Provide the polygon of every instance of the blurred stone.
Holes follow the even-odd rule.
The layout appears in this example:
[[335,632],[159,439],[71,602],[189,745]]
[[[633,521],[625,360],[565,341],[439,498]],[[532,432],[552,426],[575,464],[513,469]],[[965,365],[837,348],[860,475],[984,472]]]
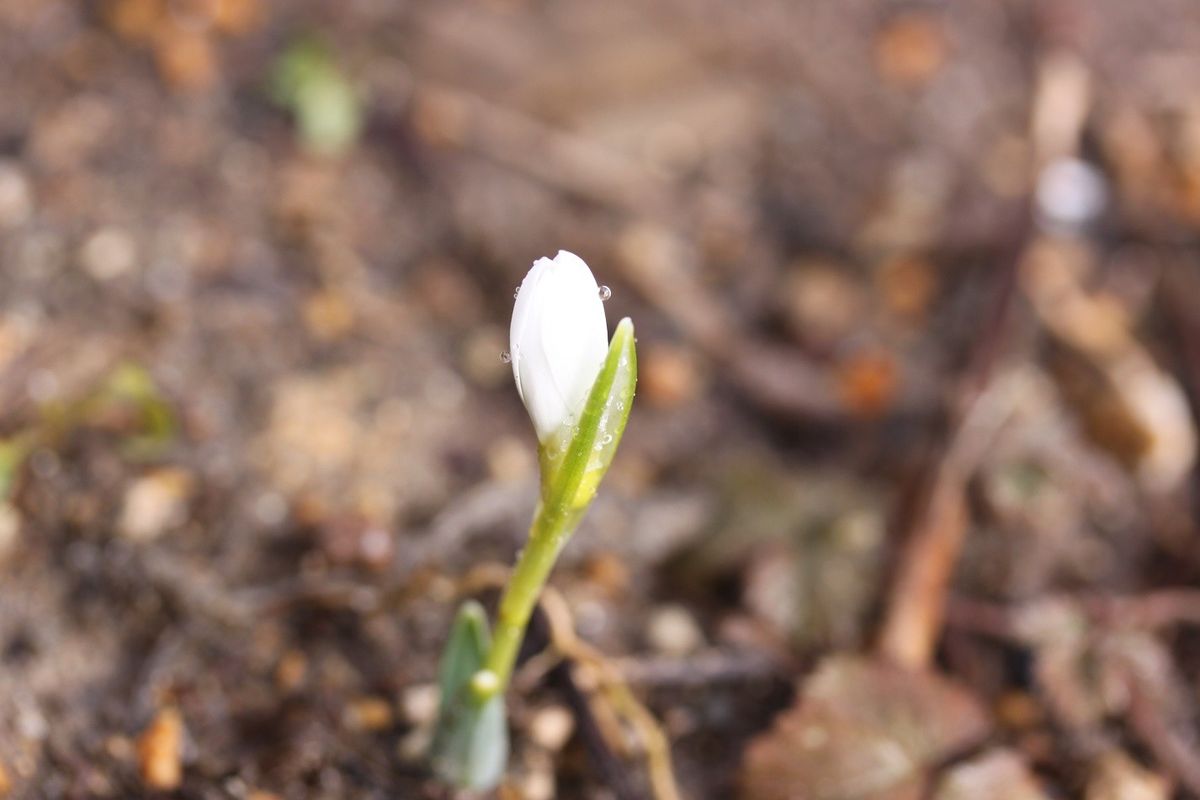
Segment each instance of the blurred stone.
[[1073,231],[1083,228],[1096,221],[1107,205],[1108,187],[1103,174],[1092,164],[1077,158],[1060,158],[1047,165],[1038,177],[1035,196],[1037,212],[1043,223],[1056,230]]
[[878,34],[875,44],[876,69],[886,81],[905,87],[919,86],[932,78],[945,62],[948,48],[942,22],[931,14],[916,12],[911,12],[898,15],[889,21]]
[[263,9],[261,5],[261,0],[214,0],[210,4],[212,8],[211,14],[214,25],[221,32],[232,35],[245,35],[261,25],[263,17]]
[[512,368],[504,359],[502,355],[508,348],[507,332],[495,326],[484,326],[473,332],[464,344],[462,353],[464,372],[477,385],[488,387],[500,386],[512,380]]
[[412,685],[404,688],[401,695],[400,706],[403,715],[406,721],[413,725],[424,726],[432,724],[436,718],[440,702],[440,691],[437,684],[427,683]]
[[[474,326],[479,320],[483,307],[483,298],[476,282],[468,278],[459,264],[449,261],[433,261],[421,266],[414,288],[421,306],[439,319],[456,327]],[[498,362],[500,353],[496,352]]]
[[40,114],[35,121],[29,145],[29,152],[36,162],[51,169],[64,170],[79,166],[95,152],[113,131],[118,121],[115,110],[109,101],[93,95],[81,94]]
[[993,749],[967,762],[954,767],[940,781],[932,800],[1050,800],[1050,796],[1044,791],[1023,759],[1014,752],[1006,749]]
[[385,570],[392,565],[395,552],[395,543],[391,532],[385,527],[378,525],[369,525],[362,533],[359,540],[358,555],[363,565],[376,570]]
[[397,744],[396,752],[399,759],[404,762],[412,763],[425,761],[428,757],[433,737],[433,730],[431,726],[415,728],[402,737]]
[[587,579],[596,585],[610,598],[616,598],[621,596],[629,590],[631,577],[629,566],[623,558],[614,552],[601,551],[590,558],[585,565]]
[[558,752],[565,746],[574,731],[574,718],[571,712],[564,706],[554,705],[537,710],[533,715],[529,723],[529,734],[531,739],[546,750],[552,752]]
[[275,670],[275,677],[277,685],[283,690],[289,692],[298,690],[304,681],[308,671],[308,660],[304,653],[295,649],[287,651],[280,660]]
[[691,351],[685,348],[667,344],[655,344],[647,347],[639,357],[639,392],[652,405],[663,408],[676,408],[694,399],[700,386],[698,365]]
[[182,763],[181,758],[184,732],[182,719],[177,709],[169,707],[160,710],[152,723],[139,738],[137,746],[141,778],[147,788],[153,790],[170,791],[178,788],[182,780]]
[[844,265],[819,261],[804,261],[796,264],[789,271],[782,287],[785,318],[793,333],[808,345],[823,349],[830,348],[856,330],[861,323],[865,312],[865,302],[861,287],[848,274],[848,268]]
[[995,705],[995,715],[999,724],[1013,730],[1025,730],[1036,726],[1044,720],[1044,713],[1040,704],[1034,696],[1025,691],[1013,690],[1005,693],[998,698]]
[[553,800],[557,796],[555,780],[552,764],[542,764],[536,769],[530,769],[518,778],[517,796],[523,800]]
[[1025,138],[1012,134],[999,136],[981,156],[980,175],[987,188],[1002,198],[1017,198],[1029,191],[1032,151],[1029,143]]
[[938,289],[937,273],[929,260],[913,256],[891,258],[881,264],[876,273],[878,285],[884,301],[889,311],[898,316],[912,320],[920,320],[925,317]]
[[665,605],[652,610],[646,625],[645,633],[647,641],[652,648],[665,655],[680,657],[693,653],[704,645],[704,636],[694,616],[687,609],[680,605]]
[[390,704],[383,698],[372,696],[367,696],[353,699],[346,709],[344,716],[344,722],[347,727],[356,730],[375,732],[389,728],[393,723],[394,716]]
[[490,476],[499,481],[512,481],[524,479],[532,474],[536,465],[532,448],[529,443],[513,436],[502,436],[489,445],[486,452],[486,460]]
[[104,4],[105,20],[111,29],[121,37],[129,41],[142,43],[150,41],[164,18],[166,9],[164,0],[110,0]]
[[34,208],[33,193],[28,180],[18,164],[8,161],[0,161],[0,228],[15,228],[27,222],[32,216]]
[[870,206],[868,216],[855,235],[857,245],[870,253],[887,253],[899,251],[930,251],[936,247],[948,218],[956,186],[958,169],[945,153],[916,149],[894,159],[878,182],[878,200]]
[[122,536],[135,541],[150,541],[158,538],[171,529],[185,523],[187,510],[186,503],[192,487],[192,477],[188,472],[174,468],[163,468],[154,471],[137,480],[127,489],[116,528]]
[[127,231],[113,227],[106,227],[97,231],[87,238],[79,252],[79,261],[84,270],[93,278],[99,281],[107,281],[128,273],[136,266],[137,254],[136,243]]
[[900,377],[898,367],[891,354],[880,350],[864,350],[853,354],[838,365],[837,376],[841,397],[847,408],[858,415],[872,417],[883,413],[892,405],[899,387]]
[[210,88],[217,78],[217,64],[212,39],[203,31],[172,24],[159,26],[154,43],[155,60],[160,73],[166,82],[175,89],[186,90],[200,90]]
[[21,524],[20,514],[12,504],[6,501],[0,501],[0,564],[4,563],[16,550],[18,544]]
[[321,341],[334,341],[343,337],[354,328],[355,318],[353,307],[344,294],[331,290],[322,290],[311,295],[304,301],[303,314],[306,327],[313,336]]
[[104,741],[104,751],[109,757],[118,762],[122,762],[133,763],[137,756],[135,743],[129,737],[122,735],[113,735],[108,737]]
[[1117,749],[1102,756],[1093,767],[1086,789],[1086,800],[1167,800],[1173,796],[1171,782],[1165,777],[1140,766],[1127,754]]

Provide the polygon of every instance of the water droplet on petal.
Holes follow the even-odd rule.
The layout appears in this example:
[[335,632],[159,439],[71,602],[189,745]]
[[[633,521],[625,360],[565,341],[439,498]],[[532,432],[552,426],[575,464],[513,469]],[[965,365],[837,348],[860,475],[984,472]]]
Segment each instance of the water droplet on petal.
[[502,362],[507,364],[512,362],[512,354],[508,351],[503,351],[500,356]]
[[613,435],[608,434],[603,437],[601,441],[601,445],[606,445],[610,444],[613,440]]
[[600,285],[598,288],[598,294],[599,298],[602,302],[606,301],[610,298],[612,293],[610,288],[606,285]]
[[513,299],[517,299],[519,295],[521,288],[519,284],[515,289],[513,293]]

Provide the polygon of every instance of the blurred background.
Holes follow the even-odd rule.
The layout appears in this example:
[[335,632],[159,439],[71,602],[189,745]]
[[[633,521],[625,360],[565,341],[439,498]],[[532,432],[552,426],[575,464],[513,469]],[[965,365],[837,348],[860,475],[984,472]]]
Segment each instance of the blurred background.
[[641,371],[637,404],[610,477],[555,573],[550,603],[531,631],[510,704],[514,749],[502,798],[1146,799],[1200,796],[1200,611],[1196,439],[1200,345],[1200,6],[1187,0],[911,1],[521,0],[4,0],[0,5],[0,797],[447,798],[422,757],[436,708],[435,667],[454,608],[463,596],[495,602],[497,576],[521,546],[535,498],[534,435],[502,359],[514,289],[534,259],[571,249],[612,289],[607,315],[636,320]]

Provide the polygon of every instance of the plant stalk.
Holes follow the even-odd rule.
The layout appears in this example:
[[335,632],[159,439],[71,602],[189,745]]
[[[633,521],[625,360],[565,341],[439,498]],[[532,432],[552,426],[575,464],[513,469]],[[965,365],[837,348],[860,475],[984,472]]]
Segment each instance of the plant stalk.
[[506,690],[533,608],[564,543],[569,539],[575,519],[561,507],[552,510],[545,503],[539,502],[531,527],[527,545],[519,556],[499,606],[491,645],[483,669],[493,673],[497,680],[476,691],[476,700],[481,702],[496,694]]

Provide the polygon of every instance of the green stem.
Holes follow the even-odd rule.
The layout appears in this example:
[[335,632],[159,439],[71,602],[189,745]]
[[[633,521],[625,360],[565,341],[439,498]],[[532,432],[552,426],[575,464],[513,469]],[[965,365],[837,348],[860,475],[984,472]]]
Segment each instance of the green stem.
[[563,545],[569,537],[574,519],[560,506],[552,511],[545,503],[539,503],[532,525],[527,545],[519,557],[499,606],[492,642],[483,669],[491,672],[498,678],[476,700],[483,701],[506,688],[533,608]]

